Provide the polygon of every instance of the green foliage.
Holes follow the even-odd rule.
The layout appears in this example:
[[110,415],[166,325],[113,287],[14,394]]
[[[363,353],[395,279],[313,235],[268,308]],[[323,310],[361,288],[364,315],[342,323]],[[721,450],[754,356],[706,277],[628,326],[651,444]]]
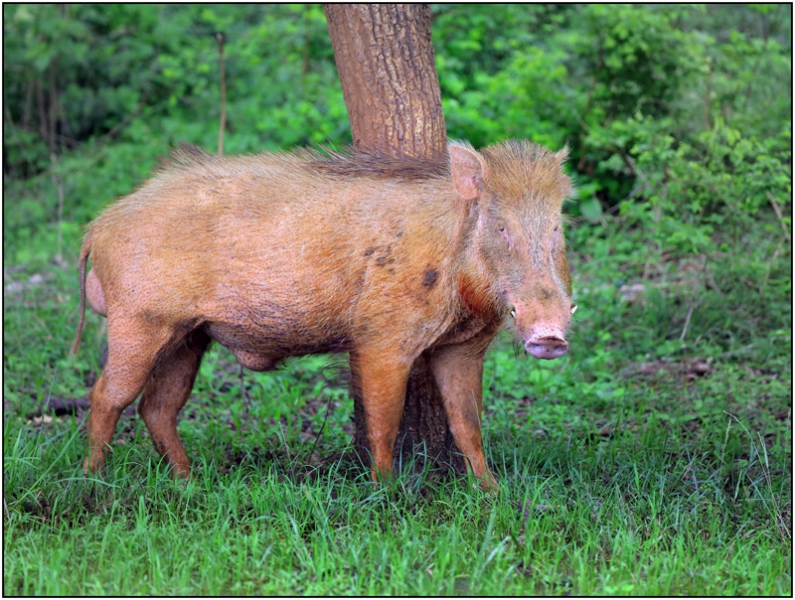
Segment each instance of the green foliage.
[[575,51],[582,60],[581,68],[584,75],[592,78],[592,104],[601,118],[610,121],[643,111],[654,116],[670,114],[670,104],[679,94],[695,64],[694,58],[699,49],[694,38],[675,26],[675,20],[689,10],[678,7],[659,7],[654,11],[633,5],[592,5],[581,15],[585,34],[574,42]]
[[[658,120],[639,114],[624,121],[615,121],[609,126],[595,131],[587,140],[587,146],[616,148],[616,152],[600,163],[601,169],[634,179],[634,189],[619,204],[620,214],[629,221],[645,227],[644,238],[652,252],[700,253],[709,251],[718,239],[727,240],[733,230],[747,226],[749,220],[770,212],[772,200],[786,207],[791,196],[790,149],[789,121],[774,138],[745,137],[741,131],[727,126],[720,117],[711,129],[699,133],[688,142],[679,141],[670,133],[676,125],[671,118]],[[782,221],[789,227],[789,216]]]
[[[537,6],[518,14],[479,7],[440,7],[435,29],[438,62],[448,128],[453,137],[468,137],[478,145],[507,137],[528,137],[555,148],[567,139],[581,193],[572,213],[598,223],[604,209],[620,210],[625,220],[647,230],[649,244],[662,252],[701,252],[710,248],[716,230],[746,227],[748,222],[771,209],[771,194],[786,215],[791,212],[790,94],[790,40],[784,27],[774,27],[774,20],[792,22],[787,7],[767,12],[738,7],[732,11],[678,6],[590,5],[549,9]],[[737,31],[738,13],[761,25],[761,38],[746,29]],[[493,47],[477,60],[471,55],[481,49],[486,39]]]
[[[166,142],[188,137],[190,141],[212,147],[217,137],[220,103],[217,32],[224,33],[229,127],[234,152],[260,150],[265,142],[270,148],[325,141],[331,131],[340,137],[345,114],[322,10],[319,6],[163,6],[19,5],[4,12],[4,27],[8,37],[5,49],[11,58],[5,69],[12,82],[7,91],[6,124],[25,129],[39,129],[55,118],[56,138],[44,140],[57,149],[120,130],[119,125],[135,118],[139,127],[121,130],[121,138],[140,143],[166,134]],[[44,104],[35,109],[29,90],[43,88]],[[289,132],[292,117],[302,122],[299,132]],[[12,154],[10,167],[18,167],[22,157]],[[327,123],[327,112],[333,113],[333,125]]]
[[[606,210],[649,233],[644,244],[656,254],[702,252],[714,247],[714,235],[745,228],[749,220],[771,211],[773,196],[785,220],[791,212],[790,93],[791,9],[782,5],[717,7],[612,5],[556,6],[435,5],[433,34],[449,135],[482,146],[508,137],[527,138],[555,148],[567,142],[580,194],[569,210],[600,227]],[[349,141],[346,114],[321,7],[314,5],[240,6],[77,5],[13,5],[4,10],[4,161],[6,194],[17,199],[4,228],[4,250],[14,263],[27,260],[32,239],[65,236],[66,248],[72,248],[80,228],[103,206],[138,183],[169,146],[184,140],[214,150],[218,137],[220,93],[217,32],[224,33],[227,92],[226,153],[238,153],[322,143],[342,144]],[[59,192],[64,196],[63,214],[59,214]]]

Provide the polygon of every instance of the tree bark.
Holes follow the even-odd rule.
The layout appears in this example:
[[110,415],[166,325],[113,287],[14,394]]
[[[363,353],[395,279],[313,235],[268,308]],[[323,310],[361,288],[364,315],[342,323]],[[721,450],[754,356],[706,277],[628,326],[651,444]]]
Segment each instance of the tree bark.
[[430,27],[431,14],[429,6],[424,4],[363,4],[351,5],[331,4],[324,7],[349,117],[354,146],[363,149],[398,152],[418,156],[426,156],[446,152],[446,133],[441,103],[440,90],[435,66]]
[[[324,8],[349,117],[354,148],[423,157],[446,153],[446,133],[431,38],[431,12],[428,4],[362,4],[352,5],[326,4]],[[417,466],[425,466],[425,457],[436,466],[450,465],[463,472],[464,463],[450,433],[440,394],[425,356],[421,356],[413,366],[407,388],[406,401],[395,450],[395,460],[404,462],[413,456],[417,457]],[[352,354],[351,365],[355,425],[354,446],[364,462],[369,463],[369,452],[362,400],[358,384],[356,357]]]

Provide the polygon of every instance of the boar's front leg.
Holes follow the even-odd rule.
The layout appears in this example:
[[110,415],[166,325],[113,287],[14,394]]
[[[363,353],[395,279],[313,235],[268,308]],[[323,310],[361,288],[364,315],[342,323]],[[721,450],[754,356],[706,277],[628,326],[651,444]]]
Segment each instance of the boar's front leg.
[[350,360],[354,383],[359,389],[365,414],[365,422],[372,461],[371,475],[375,482],[392,475],[393,451],[405,402],[406,387],[412,362],[402,357],[387,356],[383,351],[369,349],[350,353]]
[[466,457],[468,468],[481,482],[481,487],[485,489],[496,489],[497,483],[487,467],[482,448],[481,427],[483,365],[485,346],[478,339],[471,342],[440,347],[430,353],[430,365],[442,396],[450,428],[457,446]]
[[211,339],[202,331],[197,330],[188,335],[182,343],[169,354],[161,358],[147,380],[142,398],[139,404],[139,413],[145,422],[157,451],[168,460],[173,469],[173,477],[188,477],[190,473],[190,463],[179,438],[176,427],[178,414],[190,395],[200,364],[202,357]]

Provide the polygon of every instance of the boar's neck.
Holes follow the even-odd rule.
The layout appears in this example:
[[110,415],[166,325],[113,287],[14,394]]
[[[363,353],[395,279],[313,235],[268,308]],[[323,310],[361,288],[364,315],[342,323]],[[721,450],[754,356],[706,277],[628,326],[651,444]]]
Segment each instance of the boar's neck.
[[463,259],[456,275],[456,289],[461,308],[467,314],[472,316],[485,323],[493,323],[501,320],[504,312],[496,282],[496,275],[483,256],[481,249],[482,222],[479,218],[479,211],[476,203],[471,203],[465,223],[463,240],[464,244],[461,254]]

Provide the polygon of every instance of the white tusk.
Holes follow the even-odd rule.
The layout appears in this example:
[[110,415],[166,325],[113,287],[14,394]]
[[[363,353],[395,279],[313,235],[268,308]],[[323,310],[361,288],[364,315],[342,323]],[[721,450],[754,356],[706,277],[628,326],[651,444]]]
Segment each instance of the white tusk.
[[511,318],[512,316],[515,320],[516,318],[516,311],[512,309],[510,312]]
[[578,307],[577,305],[572,305],[570,314],[572,314],[573,315],[576,311]]

